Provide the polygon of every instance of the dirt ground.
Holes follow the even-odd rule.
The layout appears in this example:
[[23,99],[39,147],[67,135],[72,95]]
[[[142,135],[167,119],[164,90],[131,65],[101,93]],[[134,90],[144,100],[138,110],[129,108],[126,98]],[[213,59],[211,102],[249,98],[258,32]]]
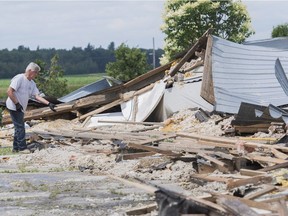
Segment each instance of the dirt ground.
[[[129,209],[155,203],[155,194],[135,186],[123,183],[117,177],[125,179],[139,179],[148,184],[174,190],[188,196],[201,196],[210,191],[224,192],[226,188],[224,184],[217,182],[213,182],[200,186],[189,181],[189,176],[195,171],[190,162],[172,161],[158,154],[134,160],[117,160],[117,154],[106,154],[106,152],[115,150],[116,146],[109,140],[93,141],[86,145],[82,145],[80,140],[69,141],[65,140],[61,141],[51,139],[45,148],[26,155],[16,154],[0,155],[0,215],[7,215],[125,215]],[[171,117],[169,126],[157,130],[183,131],[212,136],[222,136],[224,128],[228,128],[233,117],[225,119],[216,125],[215,121],[220,119],[220,116],[214,115],[206,122],[200,123],[195,117],[195,111],[189,110],[184,110]],[[65,130],[81,128],[81,124],[59,119],[54,121],[31,121],[27,127],[27,134],[34,131]],[[1,148],[12,148],[13,129],[10,124],[0,130]],[[128,131],[143,128],[143,125],[118,125],[100,127],[96,130],[111,131]],[[161,169],[151,169],[157,165],[166,163],[165,167]],[[147,215],[157,215],[156,209]],[[260,132],[257,136],[267,136]]]

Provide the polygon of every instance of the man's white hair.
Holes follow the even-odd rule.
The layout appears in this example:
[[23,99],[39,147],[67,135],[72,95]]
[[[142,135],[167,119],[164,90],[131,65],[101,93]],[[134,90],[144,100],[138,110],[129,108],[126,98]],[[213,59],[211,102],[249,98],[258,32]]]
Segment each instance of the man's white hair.
[[40,72],[41,69],[38,64],[34,63],[35,62],[30,62],[26,68],[25,72],[26,70],[26,72],[30,70],[38,72]]

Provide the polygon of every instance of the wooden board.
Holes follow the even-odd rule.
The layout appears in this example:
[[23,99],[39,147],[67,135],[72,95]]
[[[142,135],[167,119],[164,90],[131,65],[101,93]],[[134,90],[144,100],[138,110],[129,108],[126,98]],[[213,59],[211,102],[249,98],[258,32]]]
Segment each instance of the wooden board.
[[204,71],[202,81],[201,91],[200,96],[202,97],[207,101],[212,104],[215,104],[214,87],[213,83],[212,70],[212,53],[213,39],[211,35],[208,36],[208,37],[205,55],[204,67]]

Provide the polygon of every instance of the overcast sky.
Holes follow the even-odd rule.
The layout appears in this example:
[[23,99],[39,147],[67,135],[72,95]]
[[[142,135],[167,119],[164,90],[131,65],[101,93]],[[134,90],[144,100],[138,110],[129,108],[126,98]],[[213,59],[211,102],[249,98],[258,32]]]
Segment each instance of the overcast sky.
[[[155,48],[163,48],[164,35],[160,29],[162,23],[162,19],[164,0],[131,0],[125,1],[121,0],[67,1],[45,1],[41,0],[33,1],[0,1],[0,49],[8,48],[10,50],[21,45],[28,47],[33,50],[38,47],[43,48],[70,49],[73,47],[80,47],[85,48],[89,43],[97,48],[101,46],[105,48],[113,41],[117,47],[122,43],[126,44],[130,47],[149,48],[153,48],[153,38],[155,39]],[[287,13],[288,1],[267,1],[251,0],[242,2],[247,5],[248,12],[252,18],[252,26],[257,33],[248,40],[269,39],[273,27],[288,21]]]

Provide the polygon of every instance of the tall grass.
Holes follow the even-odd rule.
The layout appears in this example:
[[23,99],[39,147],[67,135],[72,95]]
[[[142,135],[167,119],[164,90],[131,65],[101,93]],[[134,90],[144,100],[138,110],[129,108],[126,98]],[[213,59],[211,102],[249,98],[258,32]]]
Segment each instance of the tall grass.
[[8,87],[10,83],[10,79],[0,79],[0,99],[1,101],[6,99],[7,95],[6,92]]
[[[67,75],[62,78],[67,80],[68,87],[68,91],[71,92],[81,87],[89,84],[101,79],[106,74],[104,73],[98,73],[96,74],[75,75]],[[11,79],[0,79],[0,99],[1,101],[5,100],[7,96],[6,93],[8,87]]]

